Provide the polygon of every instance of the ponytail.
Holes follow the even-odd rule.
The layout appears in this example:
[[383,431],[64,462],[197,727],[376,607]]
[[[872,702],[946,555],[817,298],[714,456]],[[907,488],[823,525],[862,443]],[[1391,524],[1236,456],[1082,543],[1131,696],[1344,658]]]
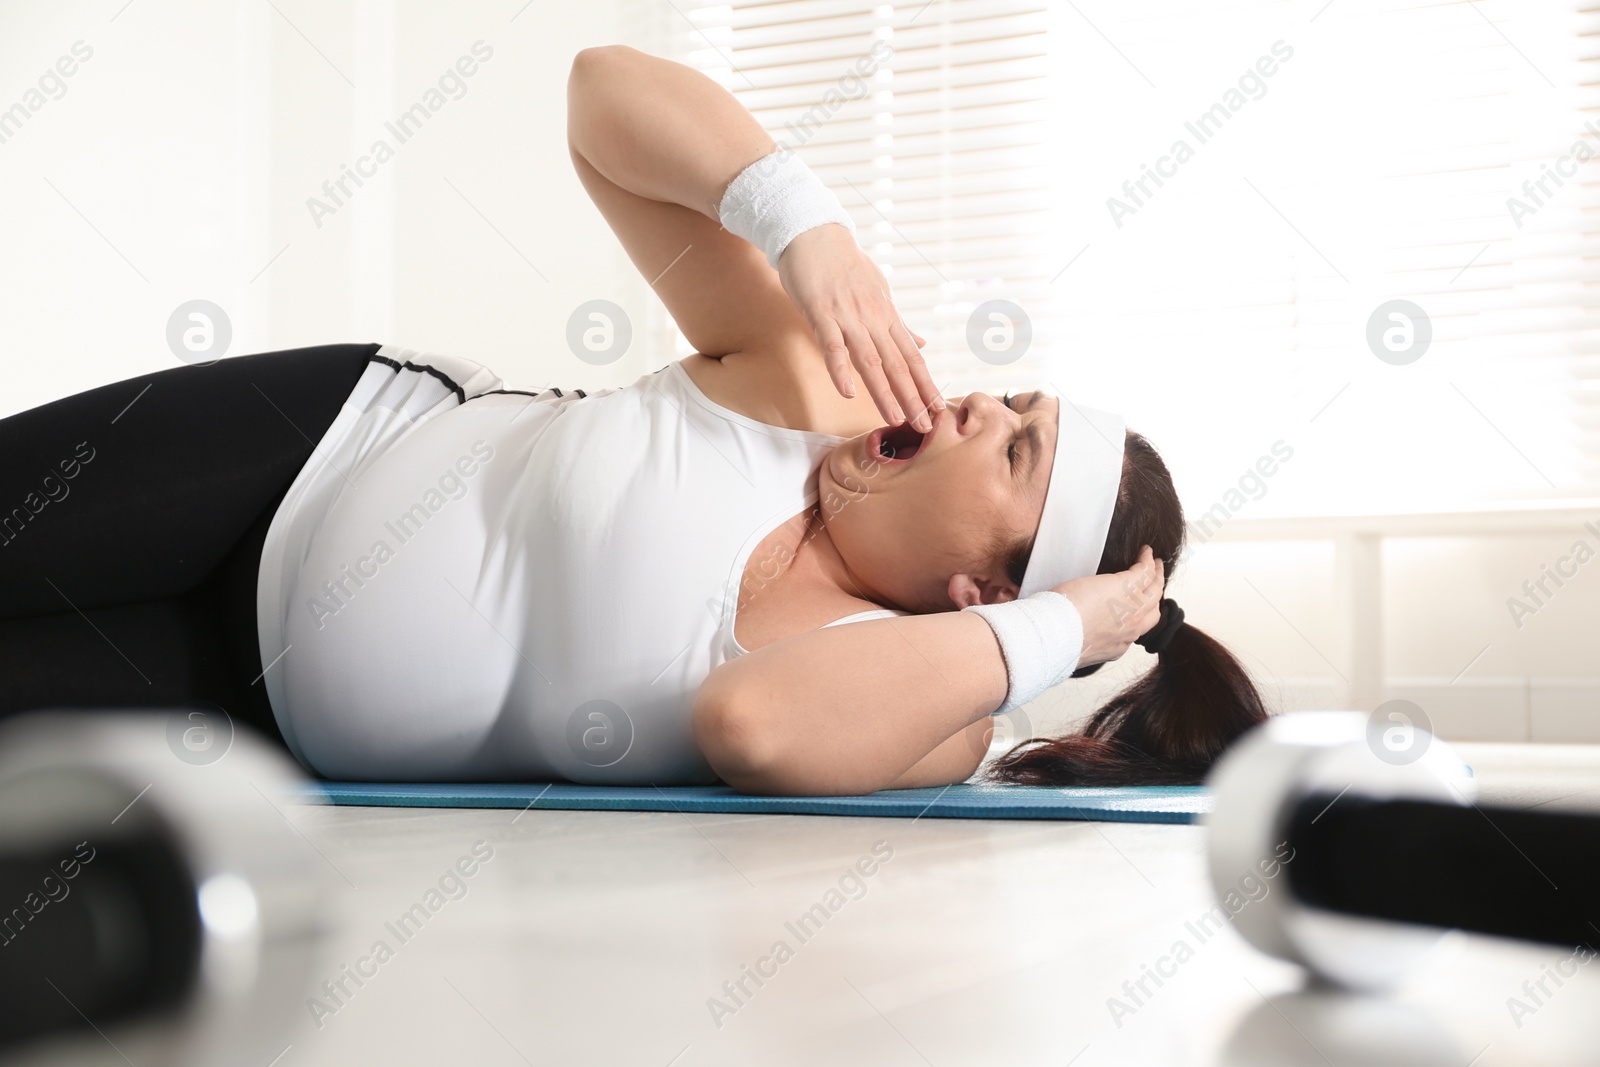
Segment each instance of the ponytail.
[[1070,786],[1197,785],[1228,742],[1267,716],[1260,697],[1241,664],[1221,643],[1186,622],[1177,627],[1154,667],[1098,709],[1080,733],[1023,742],[998,759],[986,772],[990,780],[1031,785]]
[[[984,774],[993,781],[1050,786],[1198,785],[1228,743],[1268,716],[1259,694],[1242,665],[1222,644],[1183,620],[1182,610],[1165,600],[1161,620],[1140,642],[1157,653],[1156,666],[1106,702],[1079,733],[1022,742],[997,760]],[[1131,431],[1126,434],[1123,473],[1098,573],[1116,573],[1132,567],[1146,544],[1163,562],[1167,579],[1182,551],[1186,528],[1177,495],[1164,461],[1144,437]],[[1026,552],[1012,562],[1014,571],[1026,566]],[[1074,678],[1094,672],[1099,664],[1074,672]]]

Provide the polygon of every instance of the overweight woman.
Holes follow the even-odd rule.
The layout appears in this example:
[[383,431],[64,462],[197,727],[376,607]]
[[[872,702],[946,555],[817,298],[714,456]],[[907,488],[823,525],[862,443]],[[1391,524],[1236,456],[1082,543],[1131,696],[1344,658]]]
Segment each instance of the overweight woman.
[[624,784],[726,783],[753,793],[840,794],[961,782],[979,768],[995,715],[1142,643],[1158,664],[1070,736],[1025,742],[993,765],[994,778],[1045,785],[1195,782],[1229,741],[1265,715],[1240,664],[1160,596],[1185,536],[1181,509],[1164,462],[1122,419],[1041,391],[943,399],[840,203],[720,86],[682,66],[616,46],[580,52],[569,82],[569,150],[584,187],[697,352],[620,388],[515,390],[477,363],[376,345],[344,345],[247,356],[150,374],[57,401],[0,423],[0,709],[101,706],[218,707],[281,738],[312,773],[365,780],[556,780]]

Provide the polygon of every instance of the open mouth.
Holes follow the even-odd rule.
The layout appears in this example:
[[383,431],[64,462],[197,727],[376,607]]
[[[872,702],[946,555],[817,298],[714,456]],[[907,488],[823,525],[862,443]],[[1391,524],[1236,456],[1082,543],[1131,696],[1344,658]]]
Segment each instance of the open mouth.
[[926,435],[907,424],[895,427],[884,427],[874,431],[869,443],[870,448],[882,461],[899,463],[908,462],[916,456],[923,446]]

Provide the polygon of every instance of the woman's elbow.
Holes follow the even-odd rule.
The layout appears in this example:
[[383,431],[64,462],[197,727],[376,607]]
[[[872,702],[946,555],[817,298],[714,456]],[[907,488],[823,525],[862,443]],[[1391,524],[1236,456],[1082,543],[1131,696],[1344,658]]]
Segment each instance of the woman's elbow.
[[598,45],[582,49],[575,54],[569,73],[569,86],[573,87],[593,83],[597,80],[610,80],[617,76],[621,67],[643,53],[626,45]]
[[603,142],[615,111],[615,102],[628,97],[636,87],[629,85],[629,70],[642,53],[623,45],[606,45],[582,49],[574,56],[569,73],[567,92],[567,128],[569,147],[581,155],[587,155],[586,148]]
[[702,753],[721,779],[729,785],[743,792],[766,792],[775,768],[776,756],[769,732],[763,728],[762,717],[726,687],[713,684],[702,684],[692,709],[692,724],[696,741]]

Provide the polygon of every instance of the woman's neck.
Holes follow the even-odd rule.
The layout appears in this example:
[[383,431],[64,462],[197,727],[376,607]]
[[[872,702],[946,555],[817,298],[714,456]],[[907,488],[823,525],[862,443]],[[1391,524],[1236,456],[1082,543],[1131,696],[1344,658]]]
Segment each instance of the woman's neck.
[[871,592],[850,570],[830,535],[819,502],[790,522],[791,526],[800,527],[793,548],[793,560],[786,573],[798,586],[818,590],[823,596],[835,593],[858,600],[890,607],[900,607]]

